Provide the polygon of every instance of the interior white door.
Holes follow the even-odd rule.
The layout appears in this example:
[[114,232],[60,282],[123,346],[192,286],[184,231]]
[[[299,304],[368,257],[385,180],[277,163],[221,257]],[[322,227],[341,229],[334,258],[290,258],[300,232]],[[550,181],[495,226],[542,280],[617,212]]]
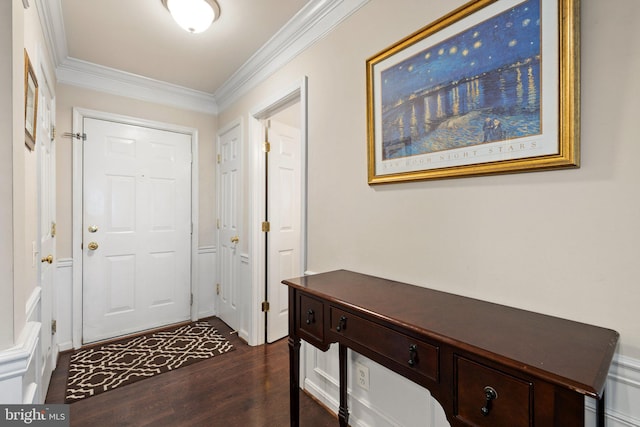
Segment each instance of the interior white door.
[[270,224],[270,231],[267,236],[267,264],[267,296],[269,303],[269,310],[267,314],[267,342],[271,343],[288,335],[288,288],[280,282],[284,279],[302,275],[301,244],[301,202],[301,139],[299,129],[271,120],[267,132],[270,145],[268,160],[267,214]]
[[55,200],[56,196],[55,145],[53,138],[53,129],[55,106],[46,79],[39,92],[38,128],[36,132],[38,164],[38,233],[39,237],[38,246],[38,251],[40,255],[39,270],[39,285],[41,289],[41,302],[40,306],[41,334],[40,338],[41,354],[41,390],[43,394],[40,398],[44,401],[57,354],[54,350],[55,342],[52,335],[52,327],[55,291],[54,276],[56,261],[55,228]]
[[218,177],[219,189],[218,224],[219,272],[218,281],[219,287],[217,292],[219,317],[234,330],[239,330],[240,314],[238,302],[239,294],[239,253],[241,210],[241,130],[239,124],[220,135],[218,139]]
[[86,138],[83,148],[83,341],[89,343],[190,319],[191,291],[191,135],[89,118],[83,118],[83,128]]

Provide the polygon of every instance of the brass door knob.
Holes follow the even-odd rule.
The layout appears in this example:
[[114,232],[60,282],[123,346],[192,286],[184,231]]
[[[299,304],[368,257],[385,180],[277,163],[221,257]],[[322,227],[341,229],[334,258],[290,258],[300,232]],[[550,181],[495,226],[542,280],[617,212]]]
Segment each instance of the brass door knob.
[[88,249],[93,251],[97,249],[98,249],[99,246],[97,242],[90,242],[88,245]]
[[43,257],[41,260],[42,263],[48,262],[46,263],[52,264],[53,262],[53,257],[51,254],[46,257]]
[[239,236],[235,236],[231,238],[231,243],[233,243],[237,244],[239,241]]

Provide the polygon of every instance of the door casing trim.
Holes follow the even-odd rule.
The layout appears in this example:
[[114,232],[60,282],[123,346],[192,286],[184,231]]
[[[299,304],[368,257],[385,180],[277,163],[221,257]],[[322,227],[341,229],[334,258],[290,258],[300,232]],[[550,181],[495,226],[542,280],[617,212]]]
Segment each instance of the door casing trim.
[[[198,270],[198,200],[199,196],[198,175],[198,129],[167,123],[89,109],[73,107],[73,134],[83,134],[83,118],[89,118],[185,134],[191,136],[191,152],[192,156],[191,173],[191,220],[193,224],[191,242],[191,292],[193,296],[193,303],[191,307],[191,321],[197,320],[198,306],[198,286],[194,286]],[[83,252],[81,248],[83,232],[82,228],[83,208],[83,141],[78,138],[72,138],[72,215],[73,219],[72,232],[72,257],[73,261],[72,272],[72,339],[74,350],[82,347],[82,301],[83,285],[82,281],[83,261]]]

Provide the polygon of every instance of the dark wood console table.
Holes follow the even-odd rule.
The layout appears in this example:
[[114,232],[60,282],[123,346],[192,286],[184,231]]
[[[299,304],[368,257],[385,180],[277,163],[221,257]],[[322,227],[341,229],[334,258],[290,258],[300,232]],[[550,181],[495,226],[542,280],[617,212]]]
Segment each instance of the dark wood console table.
[[351,349],[428,389],[443,408],[452,426],[531,427],[563,427],[584,426],[585,418],[584,395],[596,398],[598,427],[604,427],[604,391],[606,379],[619,336],[615,331],[585,324],[348,271],[341,270],[282,281],[289,286],[289,322],[291,426],[299,426],[299,366],[301,338],[324,352],[333,343],[339,343],[340,375],[340,393],[339,422],[342,427],[348,426],[347,389],[347,348]]

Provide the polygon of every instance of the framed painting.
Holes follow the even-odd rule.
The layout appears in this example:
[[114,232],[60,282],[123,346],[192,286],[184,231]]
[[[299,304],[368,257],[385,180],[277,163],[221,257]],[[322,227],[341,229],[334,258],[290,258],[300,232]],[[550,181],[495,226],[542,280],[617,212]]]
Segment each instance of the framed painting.
[[35,149],[37,119],[38,97],[38,85],[35,73],[26,50],[24,51],[25,71],[25,144],[31,150]]
[[574,167],[579,167],[579,0],[473,0],[367,60],[368,183],[372,184]]

